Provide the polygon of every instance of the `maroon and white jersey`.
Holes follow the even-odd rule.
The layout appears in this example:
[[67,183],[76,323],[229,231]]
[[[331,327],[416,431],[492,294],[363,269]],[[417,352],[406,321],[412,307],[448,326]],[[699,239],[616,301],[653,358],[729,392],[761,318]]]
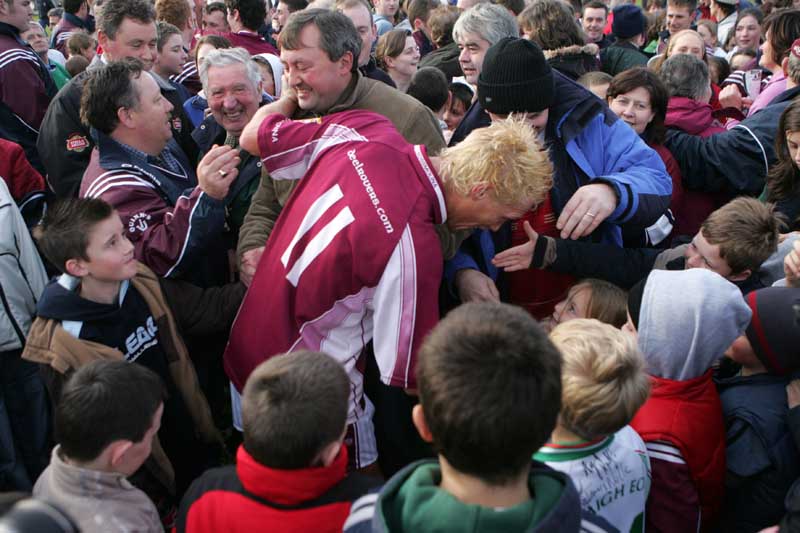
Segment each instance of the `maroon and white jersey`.
[[368,111],[348,111],[309,121],[294,121],[279,115],[268,116],[260,126],[258,140],[264,164],[273,179],[301,180],[279,216],[237,318],[225,354],[225,369],[239,392],[251,372],[261,362],[273,355],[305,349],[325,352],[343,364],[351,380],[352,394],[348,422],[353,423],[363,412],[363,377],[356,365],[366,344],[371,340],[383,383],[404,388],[415,388],[415,354],[422,339],[438,320],[438,294],[443,258],[434,225],[445,222],[446,212],[442,187],[423,146],[408,144],[385,117]]

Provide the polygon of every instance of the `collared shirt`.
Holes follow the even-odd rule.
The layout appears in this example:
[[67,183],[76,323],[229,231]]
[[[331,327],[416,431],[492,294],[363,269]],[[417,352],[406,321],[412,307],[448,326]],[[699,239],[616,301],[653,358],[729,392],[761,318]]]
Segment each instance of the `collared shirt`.
[[114,140],[124,151],[133,157],[139,159],[144,160],[149,163],[158,166],[166,166],[166,169],[176,173],[181,173],[183,169],[177,160],[166,147],[161,152],[158,156],[153,156],[124,143]]

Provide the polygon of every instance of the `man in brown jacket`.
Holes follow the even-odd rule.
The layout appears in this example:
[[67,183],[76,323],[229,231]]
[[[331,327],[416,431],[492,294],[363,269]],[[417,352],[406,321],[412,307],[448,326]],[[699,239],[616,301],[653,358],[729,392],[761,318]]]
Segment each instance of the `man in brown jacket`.
[[[299,107],[293,118],[307,118],[355,109],[363,109],[376,112],[388,118],[409,143],[425,145],[431,155],[438,153],[445,145],[441,130],[433,114],[422,104],[410,97],[380,82],[365,78],[358,72],[357,60],[360,52],[361,40],[350,19],[341,13],[318,9],[294,12],[281,32],[281,57],[285,64],[288,83],[284,85],[284,98],[290,92],[295,92]],[[242,281],[249,285],[270,233],[279,214],[295,185],[294,181],[277,181],[263,173],[260,186],[254,195],[239,236],[238,247]],[[455,249],[452,235],[440,230],[446,257],[451,256]]]

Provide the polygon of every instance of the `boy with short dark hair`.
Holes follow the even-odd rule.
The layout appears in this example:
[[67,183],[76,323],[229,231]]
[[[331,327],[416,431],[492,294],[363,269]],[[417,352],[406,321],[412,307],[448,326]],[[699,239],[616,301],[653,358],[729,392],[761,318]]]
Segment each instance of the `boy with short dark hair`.
[[122,361],[101,361],[92,361],[74,373],[64,386],[59,404],[55,411],[55,438],[58,444],[53,450],[51,463],[39,478],[33,490],[34,497],[56,504],[65,509],[84,531],[122,532],[163,530],[156,508],[143,492],[129,483],[127,477],[136,472],[150,455],[161,420],[164,404],[164,390],[162,381],[154,372],[140,365],[130,365]]
[[159,19],[156,24],[157,30],[157,37],[156,48],[158,53],[150,73],[154,74],[160,78],[159,82],[172,86],[179,95],[181,102],[185,102],[191,95],[185,87],[171,80],[172,77],[180,75],[189,55],[184,48],[181,30],[172,24]]
[[555,425],[561,403],[560,354],[534,319],[522,309],[500,303],[468,303],[452,311],[434,328],[420,349],[417,375],[420,403],[414,407],[412,419],[421,437],[432,444],[438,453],[438,460],[424,460],[411,464],[391,478],[378,494],[370,494],[356,502],[344,528],[346,532],[425,531],[504,531],[578,531],[590,519],[592,531],[603,531],[606,523],[600,526],[592,519],[581,516],[579,497],[567,475],[531,461],[531,456],[548,438]]
[[349,379],[341,366],[331,357],[319,352],[302,351],[272,358],[257,366],[248,379],[242,396],[242,412],[244,440],[237,453],[237,464],[208,471],[193,483],[182,502],[177,525],[178,532],[271,530],[277,528],[286,531],[340,531],[354,500],[376,485],[377,480],[356,474],[346,475],[347,451],[344,441],[350,389]]
[[414,98],[430,109],[439,121],[441,127],[445,130],[446,126],[442,119],[445,112],[448,108],[452,97],[450,94],[447,79],[443,72],[434,67],[421,67],[414,75],[411,80],[407,93]]
[[715,376],[726,424],[726,501],[723,514],[723,530],[728,531],[758,531],[778,523],[785,512],[784,501],[790,486],[800,475],[800,458],[788,422],[789,409],[787,405],[786,390],[791,374],[800,368],[800,288],[772,287],[752,292],[745,297],[753,315],[744,335],[737,338],[725,354],[740,367],[726,372],[721,368]]
[[52,398],[57,401],[62,384],[70,373],[95,359],[123,360],[140,364],[156,372],[164,381],[168,394],[164,409],[164,424],[158,434],[166,454],[155,455],[140,474],[153,481],[145,491],[158,502],[172,499],[167,494],[181,494],[193,479],[218,458],[218,445],[221,441],[204,394],[199,388],[196,373],[181,335],[227,333],[245,290],[240,284],[203,290],[183,282],[161,279],[134,258],[132,245],[116,211],[106,202],[96,199],[68,199],[51,206],[44,219],[39,244],[44,254],[63,274],[46,287],[37,307],[38,316],[32,326],[22,357],[40,364]]

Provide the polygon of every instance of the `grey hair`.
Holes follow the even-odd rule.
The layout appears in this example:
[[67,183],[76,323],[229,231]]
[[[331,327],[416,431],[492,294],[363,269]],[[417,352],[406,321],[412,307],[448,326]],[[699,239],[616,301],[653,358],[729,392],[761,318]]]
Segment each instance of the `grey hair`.
[[788,65],[788,77],[794,84],[800,85],[800,58],[790,51],[788,58],[789,58]]
[[262,81],[261,74],[256,64],[247,50],[238,46],[237,48],[221,49],[215,49],[209,52],[208,54],[199,65],[199,75],[203,88],[207,95],[209,90],[208,83],[208,72],[210,67],[223,67],[237,64],[241,64],[245,66],[248,79],[250,80],[255,90]]
[[705,62],[692,55],[686,54],[676,54],[669,58],[663,63],[659,74],[668,90],[670,97],[679,96],[699,100],[703,99],[710,87],[709,70]]
[[456,22],[453,31],[453,38],[457,43],[464,34],[477,34],[492,45],[507,37],[519,38],[519,27],[517,21],[505,7],[496,4],[480,3],[462,13]]

